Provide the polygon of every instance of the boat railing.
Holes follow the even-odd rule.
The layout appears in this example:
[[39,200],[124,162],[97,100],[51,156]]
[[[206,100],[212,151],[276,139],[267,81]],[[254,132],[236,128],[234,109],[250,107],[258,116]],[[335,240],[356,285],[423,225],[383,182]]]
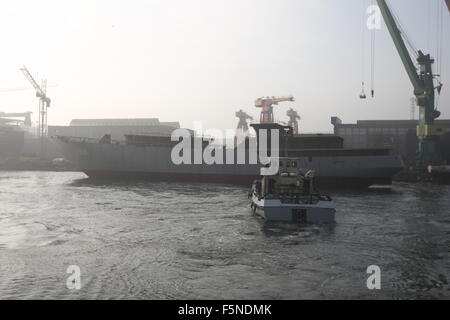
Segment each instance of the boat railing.
[[299,194],[280,194],[274,195],[272,194],[266,195],[265,199],[269,200],[272,199],[280,200],[282,203],[291,204],[315,204],[319,202],[320,201],[332,201],[332,198],[328,195],[319,194],[314,194],[305,195]]

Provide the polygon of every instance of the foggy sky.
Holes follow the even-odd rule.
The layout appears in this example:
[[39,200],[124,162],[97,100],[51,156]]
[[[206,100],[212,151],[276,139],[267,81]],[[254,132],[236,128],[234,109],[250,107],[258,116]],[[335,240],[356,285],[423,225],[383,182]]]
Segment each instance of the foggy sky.
[[[49,124],[68,124],[72,118],[143,117],[156,117],[163,121],[180,121],[183,126],[192,127],[195,120],[202,120],[205,127],[234,128],[238,122],[233,113],[240,108],[257,118],[260,111],[254,107],[254,99],[268,95],[294,95],[297,102],[281,104],[275,107],[275,119],[285,121],[288,107],[294,107],[301,116],[300,130],[304,132],[331,131],[330,116],[338,115],[345,123],[361,119],[409,119],[412,88],[386,28],[376,32],[376,99],[358,100],[362,78],[362,21],[365,9],[372,1],[366,0],[200,0],[59,1],[3,0],[0,4],[0,27],[2,38],[2,51],[0,63],[0,89],[29,86],[19,69],[24,63],[32,73],[47,78],[49,83],[58,85],[47,90],[53,104],[49,112]],[[435,56],[436,48],[435,22],[437,0],[392,0],[388,3],[394,8],[417,47]],[[444,18],[444,48],[443,75],[444,85],[440,108],[443,119],[450,117],[450,17],[445,7]],[[33,111],[37,120],[37,100],[31,91],[0,92],[0,111]],[[365,82],[369,82],[369,32],[366,36]]]

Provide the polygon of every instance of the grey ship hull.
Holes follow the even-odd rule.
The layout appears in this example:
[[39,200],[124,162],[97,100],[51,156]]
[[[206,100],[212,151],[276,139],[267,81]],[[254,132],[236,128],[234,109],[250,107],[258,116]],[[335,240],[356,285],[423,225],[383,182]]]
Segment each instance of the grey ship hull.
[[[123,144],[104,144],[60,139],[65,157],[74,163],[82,171],[91,178],[128,180],[143,180],[184,181],[243,184],[251,185],[252,181],[260,176],[260,165],[240,164],[228,165],[186,164],[176,165],[171,162],[171,148],[167,146],[138,146]],[[301,157],[301,166],[306,169],[312,169],[316,171],[315,180],[318,187],[366,187],[376,184],[388,185],[392,183],[392,177],[403,168],[403,163],[400,157],[388,155],[369,156],[365,155],[359,156],[335,155],[331,152],[326,156],[309,156]]]

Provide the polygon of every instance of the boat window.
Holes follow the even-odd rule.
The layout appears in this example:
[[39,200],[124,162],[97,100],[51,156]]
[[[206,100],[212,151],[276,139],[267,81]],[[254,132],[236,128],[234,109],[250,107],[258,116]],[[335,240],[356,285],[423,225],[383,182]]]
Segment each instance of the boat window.
[[290,162],[288,161],[286,161],[286,167],[289,168],[290,166]]
[[297,161],[293,161],[292,163],[292,167],[295,168],[297,168]]
[[282,167],[284,166],[284,162],[282,161],[280,161],[279,166]]

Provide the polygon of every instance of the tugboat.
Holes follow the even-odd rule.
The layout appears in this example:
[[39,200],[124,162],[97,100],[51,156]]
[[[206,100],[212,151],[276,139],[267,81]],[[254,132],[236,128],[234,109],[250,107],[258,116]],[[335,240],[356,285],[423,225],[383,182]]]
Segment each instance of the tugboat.
[[262,175],[261,179],[254,181],[249,197],[251,200],[251,207],[253,212],[268,221],[294,222],[301,223],[332,223],[335,219],[335,206],[330,196],[320,194],[315,191],[313,183],[314,175],[314,171],[310,170],[302,170],[299,166],[300,158],[271,158],[270,162],[279,161],[279,169],[276,175]]

